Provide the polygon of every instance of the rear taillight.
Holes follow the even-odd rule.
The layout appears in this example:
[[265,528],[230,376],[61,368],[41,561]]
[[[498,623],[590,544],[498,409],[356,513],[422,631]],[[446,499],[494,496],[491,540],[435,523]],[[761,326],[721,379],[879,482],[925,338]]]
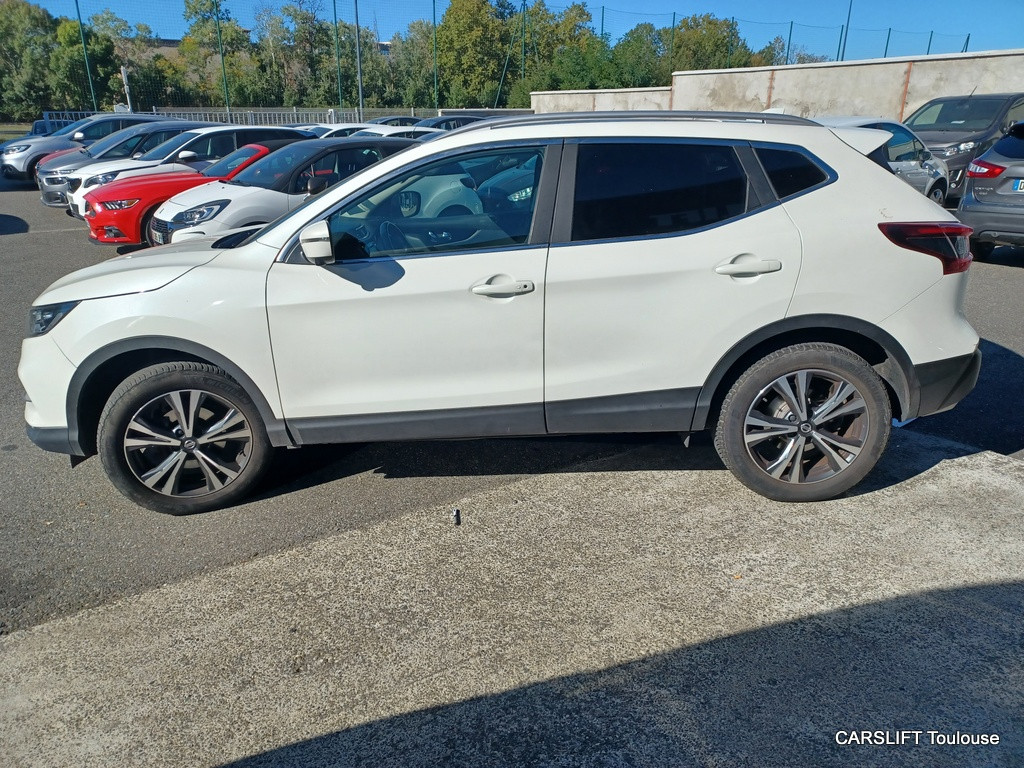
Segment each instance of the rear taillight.
[[934,256],[942,262],[944,274],[954,274],[966,271],[972,262],[969,245],[969,236],[973,230],[968,226],[955,222],[939,222],[905,223],[886,222],[878,224],[879,228],[888,239],[900,247]]
[[994,178],[1000,175],[1005,169],[1005,167],[984,161],[980,160],[973,160],[968,167],[967,176],[971,178]]

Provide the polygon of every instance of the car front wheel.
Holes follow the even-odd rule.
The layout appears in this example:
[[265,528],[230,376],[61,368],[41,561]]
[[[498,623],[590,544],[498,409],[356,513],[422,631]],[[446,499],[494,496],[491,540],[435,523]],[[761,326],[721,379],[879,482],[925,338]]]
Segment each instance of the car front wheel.
[[833,498],[859,483],[875,465],[886,447],[890,433],[891,407],[883,381],[863,359],[846,349],[832,344],[810,343],[783,348],[761,359],[740,376],[724,400],[714,442],[721,459],[745,486],[764,496],[781,501],[817,501]]
[[246,494],[265,472],[272,450],[257,409],[246,393],[219,368],[202,363],[176,362],[147,367],[126,379],[111,395],[99,420],[98,451],[104,468],[111,481],[123,494],[142,506],[163,513],[177,515],[197,513],[227,505]]

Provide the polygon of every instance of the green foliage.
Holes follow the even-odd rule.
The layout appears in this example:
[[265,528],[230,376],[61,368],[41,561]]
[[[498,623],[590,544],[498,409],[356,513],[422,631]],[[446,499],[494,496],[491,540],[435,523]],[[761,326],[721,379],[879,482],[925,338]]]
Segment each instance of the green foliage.
[[[430,21],[416,20],[391,40],[388,54],[383,54],[372,30],[359,28],[364,104],[369,107],[434,106],[436,71],[440,107],[529,107],[531,91],[669,85],[672,70],[783,65],[787,53],[781,37],[754,52],[741,37],[734,21],[705,14],[682,18],[673,30],[640,23],[614,44],[594,33],[592,13],[582,1],[556,12],[541,0],[452,0],[436,29]],[[147,110],[155,106],[221,106],[224,102],[223,64],[232,107],[354,107],[359,103],[355,25],[329,19],[320,0],[290,0],[283,5],[258,5],[253,30],[242,29],[226,6],[232,0],[183,0],[183,17],[189,26],[176,50],[159,49],[153,32],[146,24],[131,25],[108,9],[92,16],[84,30],[92,85],[101,109],[124,100],[120,66],[127,67],[135,110]],[[32,120],[48,109],[92,107],[78,21],[56,18],[27,0],[0,0],[0,119]],[[825,60],[796,47],[789,59],[798,62]]]

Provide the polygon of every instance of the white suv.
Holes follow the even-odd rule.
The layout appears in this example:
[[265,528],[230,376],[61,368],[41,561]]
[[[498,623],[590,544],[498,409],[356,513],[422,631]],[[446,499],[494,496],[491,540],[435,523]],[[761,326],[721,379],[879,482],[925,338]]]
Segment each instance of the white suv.
[[[60,279],[36,299],[20,365],[29,435],[40,447],[81,457],[97,453],[113,483],[135,502],[177,515],[220,507],[247,493],[267,467],[274,447],[331,442],[714,429],[718,453],[743,484],[773,499],[803,501],[836,497],[862,480],[885,449],[893,416],[903,421],[951,408],[972,389],[979,371],[978,336],[963,316],[969,229],[868,157],[890,137],[881,131],[828,128],[790,116],[662,112],[531,116],[480,122],[390,157],[344,181],[267,226],[118,257]],[[423,202],[442,185],[472,202],[438,212]]]

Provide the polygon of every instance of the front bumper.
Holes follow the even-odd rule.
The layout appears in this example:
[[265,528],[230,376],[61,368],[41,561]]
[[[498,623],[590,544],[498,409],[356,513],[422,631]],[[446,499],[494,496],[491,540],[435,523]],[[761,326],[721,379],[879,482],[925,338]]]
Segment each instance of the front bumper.
[[15,166],[5,162],[0,168],[0,170],[5,178],[16,180],[31,180],[29,175],[25,170],[20,170]]
[[919,404],[917,416],[925,416],[945,411],[952,408],[973,390],[979,377],[982,355],[980,349],[976,349],[974,353],[915,366],[915,372],[919,387]]

